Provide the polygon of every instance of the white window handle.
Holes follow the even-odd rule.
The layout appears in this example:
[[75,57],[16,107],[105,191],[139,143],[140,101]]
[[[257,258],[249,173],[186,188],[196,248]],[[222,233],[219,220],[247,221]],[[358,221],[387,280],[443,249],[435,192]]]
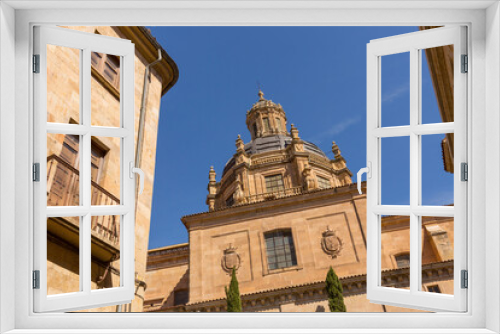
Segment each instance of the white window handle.
[[143,171],[139,168],[138,167],[134,167],[134,163],[132,162],[130,162],[129,167],[129,171],[130,171],[129,175],[131,179],[133,179],[135,175],[133,174],[139,174],[139,182],[140,180],[139,189],[139,194],[143,194],[142,193],[144,189],[144,181],[145,175]]
[[364,168],[361,168],[357,173],[357,187],[359,194],[362,194],[361,183],[362,185],[362,174],[365,173],[367,174],[367,179],[371,178],[371,162],[368,162],[368,166]]

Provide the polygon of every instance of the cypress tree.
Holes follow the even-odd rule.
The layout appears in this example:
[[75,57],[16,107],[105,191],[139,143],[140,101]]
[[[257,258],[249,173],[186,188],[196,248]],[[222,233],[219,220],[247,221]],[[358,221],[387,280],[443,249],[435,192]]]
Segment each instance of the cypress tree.
[[226,298],[227,304],[227,312],[242,312],[242,305],[240,296],[239,289],[238,281],[236,275],[236,271],[233,267],[232,271],[232,275],[231,280],[229,287],[229,288],[225,287]]
[[330,267],[326,279],[326,287],[329,305],[330,311],[333,312],[346,312],[346,307],[344,303],[342,284],[334,271],[332,267]]

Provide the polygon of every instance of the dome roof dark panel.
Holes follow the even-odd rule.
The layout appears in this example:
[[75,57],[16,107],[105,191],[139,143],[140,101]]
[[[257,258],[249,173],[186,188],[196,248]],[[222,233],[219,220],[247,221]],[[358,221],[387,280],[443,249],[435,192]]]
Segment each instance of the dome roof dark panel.
[[[260,137],[245,144],[245,152],[250,155],[261,153],[269,151],[282,150],[292,143],[292,139],[290,136],[278,135],[273,136]],[[311,152],[321,156],[327,158],[326,154],[318,147],[314,144],[307,141],[303,141],[305,151]],[[223,172],[223,176],[235,163],[234,157],[233,156],[226,164]]]

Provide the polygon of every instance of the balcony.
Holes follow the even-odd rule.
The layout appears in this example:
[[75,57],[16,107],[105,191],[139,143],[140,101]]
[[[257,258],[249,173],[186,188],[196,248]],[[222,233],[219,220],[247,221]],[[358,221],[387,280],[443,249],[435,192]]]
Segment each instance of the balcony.
[[251,204],[266,201],[278,199],[290,196],[302,194],[304,192],[303,188],[299,186],[300,187],[294,187],[281,189],[277,191],[256,194],[245,197],[244,200],[238,203],[235,200],[234,205],[227,206],[226,203],[222,203],[221,209],[232,206],[243,204]]
[[[80,205],[79,192],[79,170],[73,167],[57,155],[52,155],[47,158],[47,206],[76,206]],[[102,261],[107,262],[119,258],[120,242],[120,223],[119,216],[93,216],[91,220],[91,248],[92,256]],[[47,222],[47,229],[49,233],[65,242],[77,247],[79,243],[79,229],[80,219],[77,217],[62,217],[60,218],[50,218]],[[121,200],[95,182],[91,182],[92,205],[119,205]]]

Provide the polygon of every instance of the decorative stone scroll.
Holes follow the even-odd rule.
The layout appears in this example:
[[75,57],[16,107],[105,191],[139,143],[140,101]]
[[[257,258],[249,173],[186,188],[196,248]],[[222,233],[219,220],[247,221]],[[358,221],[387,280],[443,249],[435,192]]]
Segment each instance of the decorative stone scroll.
[[338,237],[337,232],[332,230],[330,226],[328,226],[326,231],[322,233],[321,245],[324,252],[330,256],[334,259],[339,256],[343,247],[343,243],[342,239]]
[[232,244],[229,244],[228,248],[224,250],[224,253],[221,259],[221,263],[222,269],[228,273],[231,273],[233,268],[236,270],[240,268],[241,260],[239,254],[236,252],[237,248],[232,246]]

